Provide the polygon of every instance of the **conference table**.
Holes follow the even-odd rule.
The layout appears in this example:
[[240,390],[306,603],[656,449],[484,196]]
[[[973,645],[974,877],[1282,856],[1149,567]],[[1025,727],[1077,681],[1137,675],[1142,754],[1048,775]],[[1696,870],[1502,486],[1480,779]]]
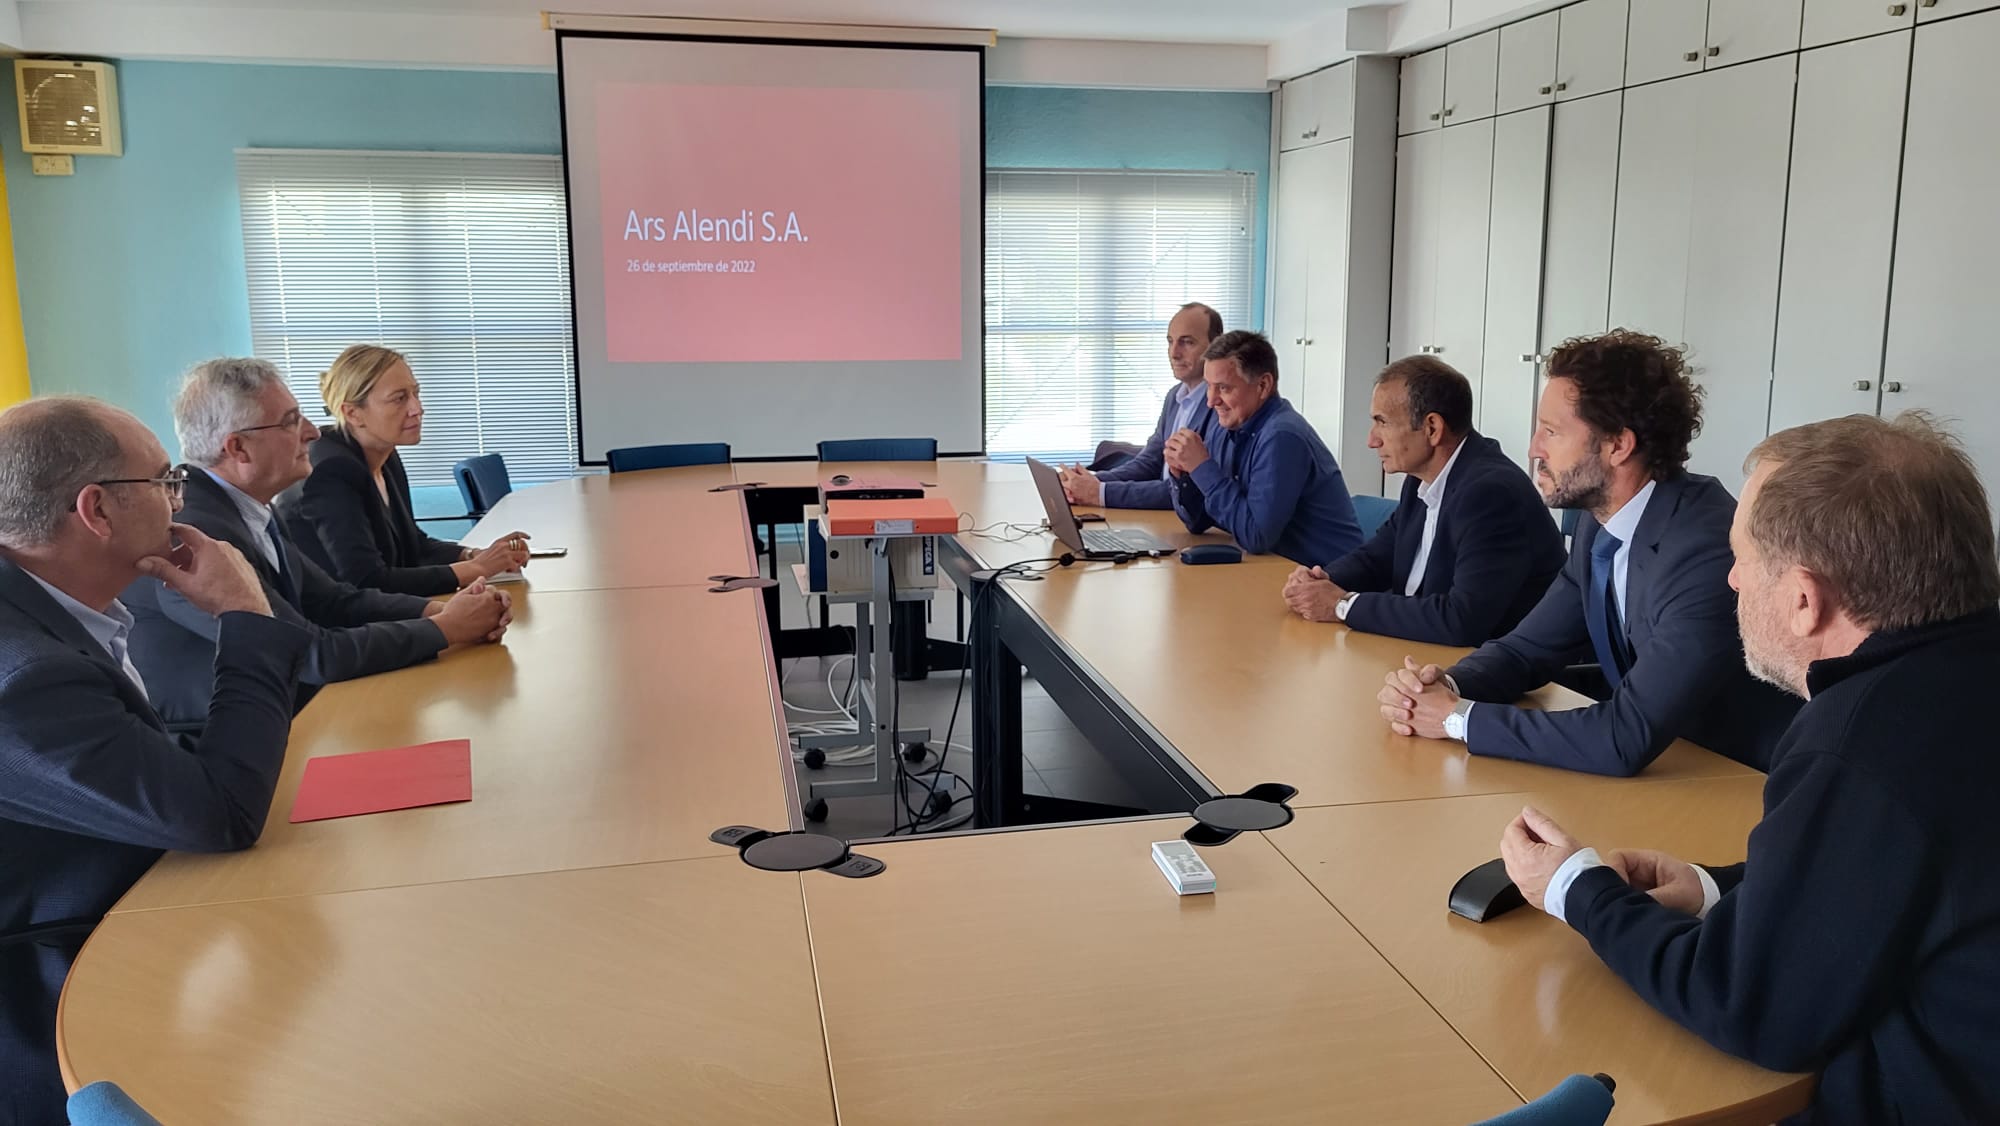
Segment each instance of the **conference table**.
[[[749,463],[579,478],[514,491],[468,537],[478,543],[517,528],[568,553],[530,563],[505,644],[450,650],[434,663],[326,687],[297,718],[270,818],[256,848],[228,855],[167,854],[88,939],[65,988],[56,1031],[67,1084],[113,1079],[166,1123],[586,1122],[791,1123],[1468,1123],[1518,1105],[1578,1071],[1617,1079],[1616,1123],[1768,1123],[1806,1105],[1812,1077],[1771,1073],[1719,1053],[1647,1008],[1565,926],[1529,909],[1476,925],[1444,909],[1455,878],[1493,855],[1506,820],[1531,801],[1601,848],[1642,844],[1717,863],[1742,858],[1764,776],[1683,742],[1637,779],[1606,779],[1469,756],[1460,745],[1395,737],[1373,704],[1383,672],[1404,657],[1446,661],[1456,652],[1296,620],[1277,596],[1291,563],[1259,556],[1234,566],[1188,567],[1170,558],[1061,565],[1022,466],[947,461],[892,466]],[[722,826],[803,827],[766,601],[756,589],[714,591],[711,576],[757,573],[746,486],[799,489],[834,471],[921,477],[965,513],[938,553],[971,606],[976,756],[982,830],[857,843],[887,869],[870,879],[756,870],[708,835]],[[472,742],[472,801],[299,825],[288,820],[304,765],[312,757],[451,738]],[[1147,816],[1046,823],[1065,808],[1019,796],[1019,682],[1034,675],[1147,801]],[[1196,802],[1271,780],[1297,787],[1292,824],[1203,851],[1219,882],[1215,895],[1177,897],[1151,861],[1149,844],[1179,837]],[[1169,513],[1111,513],[1176,545],[1196,542]],[[1581,699],[1551,687],[1523,706],[1571,707]]]

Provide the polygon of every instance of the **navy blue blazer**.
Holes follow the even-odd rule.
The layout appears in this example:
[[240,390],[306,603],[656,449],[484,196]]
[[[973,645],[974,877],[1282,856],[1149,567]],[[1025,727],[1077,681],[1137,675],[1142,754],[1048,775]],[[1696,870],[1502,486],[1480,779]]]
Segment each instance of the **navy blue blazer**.
[[[125,673],[70,614],[13,562],[0,557],[0,858],[0,1084],[0,1121],[64,1122],[63,1091],[53,1049],[56,995],[83,935],[166,850],[219,851],[249,847],[261,833],[284,757],[296,680],[310,640],[302,630],[259,614],[233,613],[222,616],[214,674],[216,687],[205,738],[177,741]],[[37,941],[19,935],[62,924],[75,924],[64,938]]]
[[355,586],[415,595],[448,595],[459,588],[450,564],[461,560],[462,545],[428,536],[414,518],[407,475],[398,455],[392,455],[382,468],[388,499],[376,487],[359,446],[336,427],[322,427],[322,437],[311,446],[312,471],[307,479],[278,496],[275,506],[293,538],[329,574]]
[[[289,563],[289,575],[283,576],[265,559],[232,496],[202,468],[183,465],[188,475],[185,503],[177,519],[237,548],[258,572],[275,617],[308,632],[312,639],[294,707],[302,708],[321,685],[411,665],[437,655],[446,645],[441,628],[422,617],[430,603],[421,597],[366,590],[335,580],[302,552],[279,523]],[[173,732],[199,732],[206,722],[214,685],[216,620],[155,579],[142,576],[120,597],[135,617],[130,654],[145,681],[152,704]]]
[[1634,776],[1679,737],[1760,769],[1766,768],[1771,749],[1797,711],[1800,701],[1751,678],[1745,667],[1736,618],[1736,597],[1727,580],[1734,558],[1727,538],[1737,502],[1714,477],[1684,474],[1659,481],[1635,532],[1628,561],[1625,624],[1635,661],[1610,699],[1590,707],[1554,712],[1514,707],[1513,702],[1591,652],[1585,610],[1591,546],[1600,528],[1593,516],[1581,516],[1568,561],[1537,606],[1506,636],[1490,641],[1447,671],[1465,698],[1497,705],[1474,707],[1467,725],[1467,746],[1472,752],[1606,775]]
[[[1177,396],[1180,389],[1178,384],[1167,392],[1156,428],[1142,450],[1124,463],[1096,475],[1103,484],[1103,507],[1135,509],[1169,509],[1173,507],[1173,487],[1165,477],[1164,444],[1174,431],[1179,407]],[[1198,432],[1212,449],[1216,445],[1214,412],[1208,404],[1205,385],[1196,389],[1196,404],[1190,416],[1188,427]]]
[[1413,476],[1406,480],[1398,507],[1367,544],[1323,567],[1330,580],[1347,591],[1362,592],[1349,607],[1347,625],[1367,632],[1443,645],[1476,646],[1512,630],[1539,602],[1563,566],[1565,555],[1560,531],[1530,479],[1495,440],[1469,431],[1451,464],[1424,573],[1414,597],[1403,594],[1422,539],[1429,508],[1418,494],[1421,482]]

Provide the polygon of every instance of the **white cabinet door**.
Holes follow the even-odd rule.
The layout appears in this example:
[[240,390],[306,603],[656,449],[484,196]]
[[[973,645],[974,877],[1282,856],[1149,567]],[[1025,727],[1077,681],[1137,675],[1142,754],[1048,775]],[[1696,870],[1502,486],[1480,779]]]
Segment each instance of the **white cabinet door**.
[[1313,143],[1319,108],[1317,93],[1324,72],[1315,72],[1285,82],[1280,89],[1279,102],[1281,151],[1302,147]]
[[1504,114],[1553,102],[1557,55],[1557,37],[1560,13],[1552,12],[1500,28],[1496,113]]
[[1797,55],[1786,55],[1713,72],[1692,80],[1700,94],[1698,149],[1689,235],[1685,335],[1693,349],[1697,380],[1705,389],[1702,432],[1693,445],[1689,468],[1718,477],[1735,492],[1741,488],[1743,460],[1768,431],[1771,384]]
[[1915,22],[1919,0],[1805,0],[1803,11],[1802,46],[1807,49],[1856,38],[1910,28]]
[[1317,81],[1313,91],[1317,109],[1311,139],[1313,143],[1324,143],[1353,136],[1355,67],[1350,63],[1342,63],[1316,73]]
[[1689,238],[1698,150],[1699,76],[1625,90],[1618,176],[1608,324],[1657,335],[1672,345],[1684,342]]
[[1303,399],[1302,411],[1328,445],[1338,451],[1342,425],[1344,334],[1347,308],[1346,269],[1348,248],[1349,176],[1352,140],[1341,139],[1290,155],[1306,188],[1312,213],[1307,225],[1311,240],[1306,252],[1305,305],[1303,323],[1302,363],[1283,376]]
[[1628,0],[1582,0],[1559,10],[1558,62],[1555,95],[1558,100],[1578,99],[1621,88],[1625,84]]
[[1270,252],[1273,260],[1273,287],[1270,299],[1270,336],[1278,358],[1281,377],[1303,368],[1309,258],[1316,238],[1316,204],[1311,195],[1316,187],[1307,176],[1311,153],[1321,146],[1281,153],[1278,159],[1276,221]]
[[1541,317],[1540,290],[1543,273],[1544,219],[1547,210],[1551,116],[1548,108],[1502,116],[1495,121],[1482,372],[1475,405],[1479,428],[1525,466],[1536,403],[1538,366],[1535,355]]
[[1495,120],[1489,119],[1444,130],[1441,156],[1435,322],[1433,350],[1469,379],[1475,389],[1480,385],[1484,343],[1488,245],[1494,152]]
[[1706,68],[1711,69],[1799,50],[1801,28],[1801,0],[1710,0],[1704,61]]
[[2000,378],[1995,378],[1987,328],[1993,321],[1993,263],[2000,259],[2000,146],[1974,140],[1992,137],[1992,107],[2000,103],[2000,12],[1918,29],[1913,61],[1900,209],[1895,250],[1882,413],[1888,417],[1913,406],[1930,409],[1960,435],[1978,465],[1991,501],[2000,500]]
[[1442,124],[1447,50],[1440,48],[1405,58],[1402,63],[1399,92],[1398,134],[1410,134],[1440,128]]
[[1800,55],[1770,422],[1773,431],[1810,421],[1877,409],[1888,302],[1911,35],[1908,31],[1805,52]]
[[1626,44],[1626,84],[1632,86],[1698,72],[1702,69],[1703,52],[1706,40],[1707,0],[1631,0],[1629,27]]
[[1435,342],[1439,239],[1439,209],[1442,196],[1442,132],[1411,135],[1398,140],[1390,315],[1390,354],[1392,359],[1427,351]]
[[1918,18],[1921,23],[1988,9],[2000,7],[2000,0],[1916,0],[1918,7]]
[[1446,126],[1494,116],[1495,106],[1500,32],[1496,29],[1449,45],[1447,49],[1443,119]]
[[1603,332],[1609,327],[1608,304],[1612,271],[1613,225],[1616,206],[1623,92],[1615,91],[1587,99],[1557,104],[1552,113],[1547,222],[1539,352],[1545,354],[1570,337]]

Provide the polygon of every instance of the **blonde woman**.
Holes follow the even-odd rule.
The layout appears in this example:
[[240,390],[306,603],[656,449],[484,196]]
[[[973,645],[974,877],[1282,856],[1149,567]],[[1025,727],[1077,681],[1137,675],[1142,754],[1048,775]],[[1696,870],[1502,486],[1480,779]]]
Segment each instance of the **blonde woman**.
[[485,578],[525,567],[529,557],[526,535],[515,532],[480,550],[425,534],[413,516],[408,479],[397,450],[420,443],[423,413],[418,382],[403,355],[375,344],[348,347],[321,377],[321,395],[334,422],[311,447],[312,474],[277,499],[278,508],[297,542],[321,556],[320,563],[339,579],[363,587],[424,596],[446,594]]

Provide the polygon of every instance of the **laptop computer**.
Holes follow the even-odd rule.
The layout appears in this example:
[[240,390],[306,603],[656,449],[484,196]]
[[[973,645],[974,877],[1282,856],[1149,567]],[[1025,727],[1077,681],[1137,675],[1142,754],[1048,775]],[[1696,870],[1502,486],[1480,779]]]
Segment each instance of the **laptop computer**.
[[1099,529],[1083,530],[1074,515],[1061,484],[1059,470],[1030,456],[1026,461],[1044,506],[1051,531],[1064,546],[1082,559],[1106,559],[1140,555],[1163,554],[1171,550],[1169,545],[1148,533],[1137,529]]

